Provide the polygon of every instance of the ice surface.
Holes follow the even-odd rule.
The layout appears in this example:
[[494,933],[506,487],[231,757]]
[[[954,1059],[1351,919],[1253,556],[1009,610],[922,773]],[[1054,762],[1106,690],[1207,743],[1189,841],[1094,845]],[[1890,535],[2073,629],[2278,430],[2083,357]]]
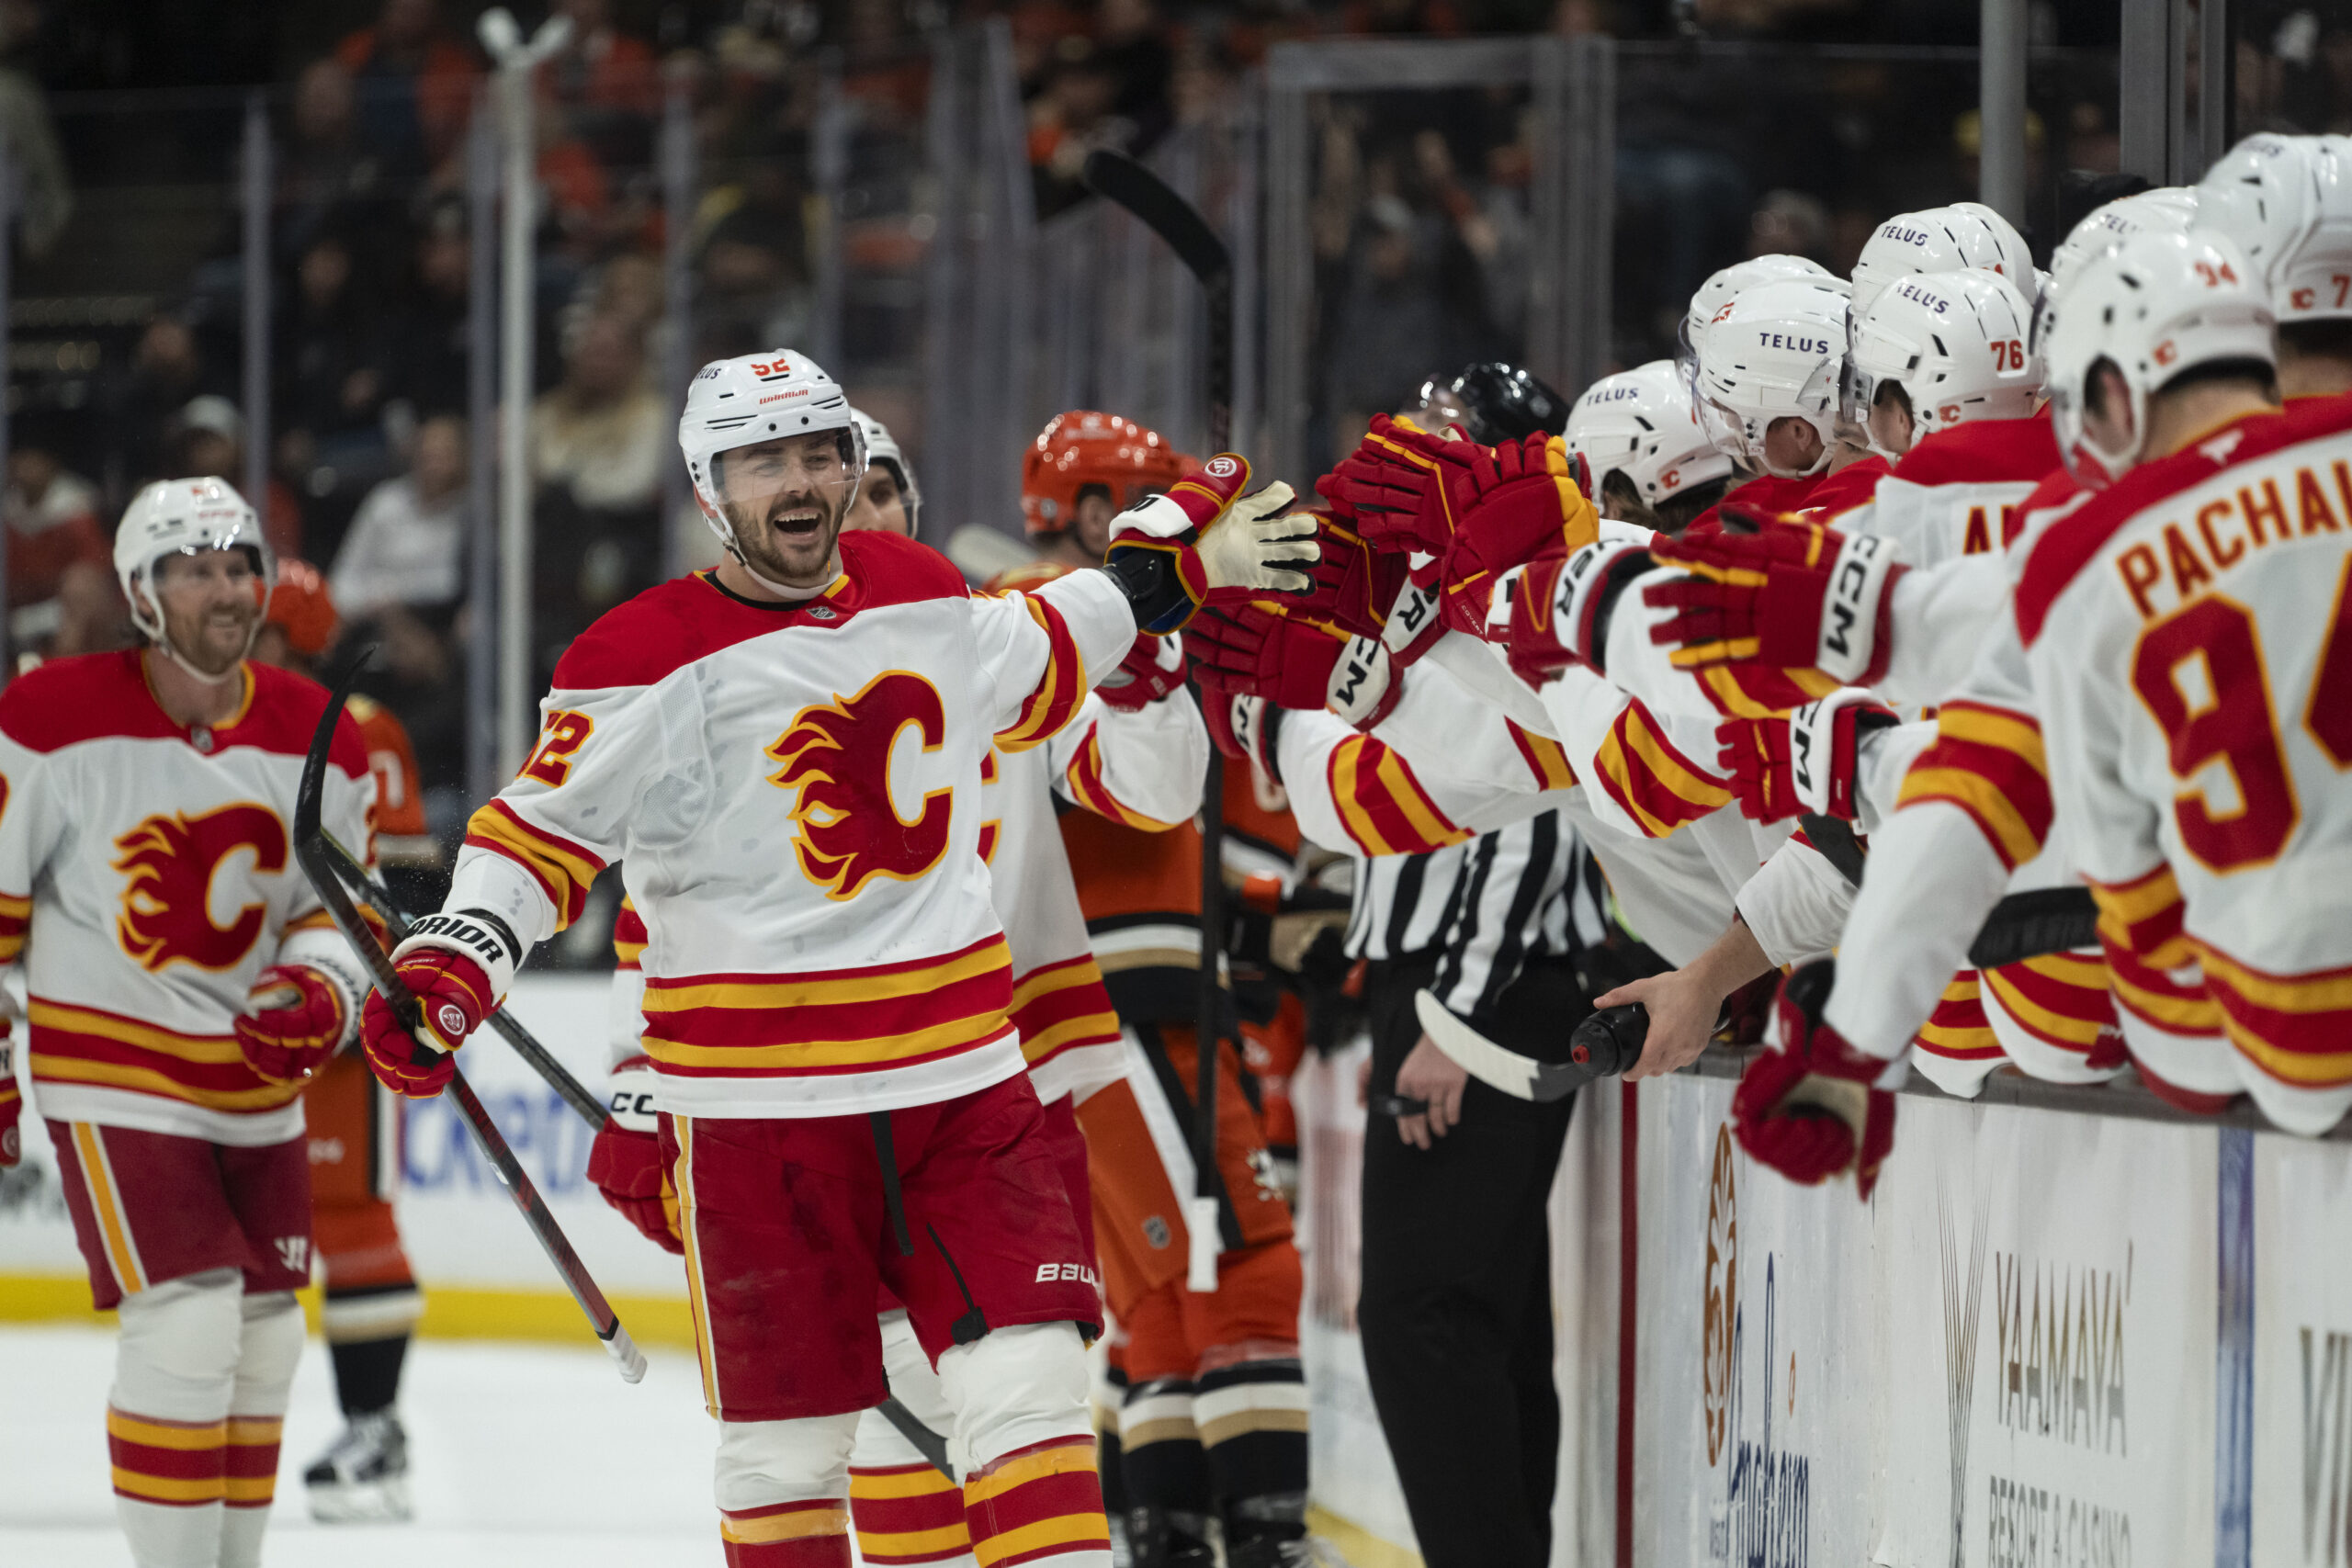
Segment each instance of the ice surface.
[[[341,1428],[323,1346],[312,1341],[297,1375],[265,1562],[271,1568],[712,1568],[721,1561],[710,1482],[717,1427],[703,1412],[698,1371],[690,1350],[653,1346],[644,1383],[626,1386],[602,1351],[502,1342],[420,1340],[411,1348],[401,1409],[410,1437],[416,1522],[405,1526],[317,1526],[307,1517],[299,1473]],[[12,1568],[119,1568],[130,1560],[114,1518],[103,1420],[115,1343],[107,1328],[0,1325],[0,1563]]]

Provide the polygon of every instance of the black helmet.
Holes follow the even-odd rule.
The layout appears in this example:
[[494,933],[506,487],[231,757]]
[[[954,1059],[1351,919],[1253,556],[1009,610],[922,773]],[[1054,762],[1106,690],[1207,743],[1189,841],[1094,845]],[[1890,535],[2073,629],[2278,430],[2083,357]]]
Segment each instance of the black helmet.
[[[1570,410],[1569,401],[1529,371],[1500,361],[1485,361],[1466,366],[1444,389],[1467,414],[1466,433],[1475,440],[1488,446],[1522,439],[1540,432],[1554,435],[1563,434]],[[1436,392],[1434,384],[1424,392]]]

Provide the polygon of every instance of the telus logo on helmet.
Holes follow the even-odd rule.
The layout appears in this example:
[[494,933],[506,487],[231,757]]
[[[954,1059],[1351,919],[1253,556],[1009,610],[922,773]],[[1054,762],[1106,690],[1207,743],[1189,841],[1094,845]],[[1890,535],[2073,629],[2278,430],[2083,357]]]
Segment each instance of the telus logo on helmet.
[[1758,333],[1759,346],[1781,349],[1798,353],[1826,354],[1832,346],[1827,340],[1768,332]]

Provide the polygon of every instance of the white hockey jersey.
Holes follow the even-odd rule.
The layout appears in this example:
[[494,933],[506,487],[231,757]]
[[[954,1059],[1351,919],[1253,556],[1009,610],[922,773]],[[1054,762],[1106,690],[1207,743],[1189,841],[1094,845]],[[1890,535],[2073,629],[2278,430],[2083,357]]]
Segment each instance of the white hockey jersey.
[[699,573],[662,584],[606,615],[568,649],[544,705],[540,745],[518,777],[472,818],[447,907],[485,908],[505,919],[526,948],[574,919],[597,870],[617,859],[645,931],[643,1012],[658,1109],[706,1116],[780,1117],[854,1114],[956,1098],[1017,1074],[1024,1065],[1011,1021],[1012,964],[981,856],[981,763],[991,744],[1014,751],[1044,742],[1080,712],[1092,671],[1108,671],[1136,636],[1128,602],[1102,573],[1081,572],[1033,592],[975,598],[945,558],[899,536],[866,530],[840,537],[841,573],[821,594],[785,604],[746,602]]
[[2018,586],[2014,617],[2042,711],[2052,795],[2116,944],[2162,965],[2196,960],[2238,1053],[2281,1087],[2352,1097],[2352,399],[2316,399],[2233,423],[2165,458],[2144,464],[2038,534]]
[[[271,1083],[245,1065],[232,1032],[255,975],[276,963],[311,964],[339,986],[355,1028],[365,991],[361,970],[303,876],[290,843],[300,772],[328,694],[312,681],[249,662],[237,714],[217,728],[182,728],[164,712],[148,683],[140,650],[55,660],[15,680],[0,696],[0,962],[23,961],[28,996],[30,1075],[41,1115],[250,1146],[277,1144],[302,1134],[301,1082]],[[372,863],[374,784],[360,732],[347,715],[340,720],[322,793],[322,825],[347,848]]]

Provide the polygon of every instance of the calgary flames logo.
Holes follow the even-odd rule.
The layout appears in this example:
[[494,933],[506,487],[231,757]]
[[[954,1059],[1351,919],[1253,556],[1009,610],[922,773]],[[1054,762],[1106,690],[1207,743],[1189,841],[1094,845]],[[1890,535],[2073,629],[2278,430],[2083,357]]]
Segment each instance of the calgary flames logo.
[[212,883],[225,862],[239,850],[251,850],[256,874],[284,871],[289,840],[278,817],[264,806],[242,802],[193,817],[177,813],[150,817],[115,840],[119,856],[112,865],[127,876],[117,932],[125,951],[150,971],[159,972],[176,961],[216,972],[232,967],[249,952],[261,931],[267,911],[263,902],[243,903],[227,926],[215,923],[211,912]]
[[937,750],[944,739],[944,709],[939,693],[929,682],[910,672],[897,670],[879,674],[853,697],[805,708],[765,754],[784,765],[769,781],[780,788],[797,789],[796,848],[802,871],[837,901],[853,897],[876,875],[911,882],[936,866],[946,850],[953,791],[944,788],[925,794],[916,819],[900,818],[890,795],[888,773],[891,753],[901,730],[917,726],[923,751]]

